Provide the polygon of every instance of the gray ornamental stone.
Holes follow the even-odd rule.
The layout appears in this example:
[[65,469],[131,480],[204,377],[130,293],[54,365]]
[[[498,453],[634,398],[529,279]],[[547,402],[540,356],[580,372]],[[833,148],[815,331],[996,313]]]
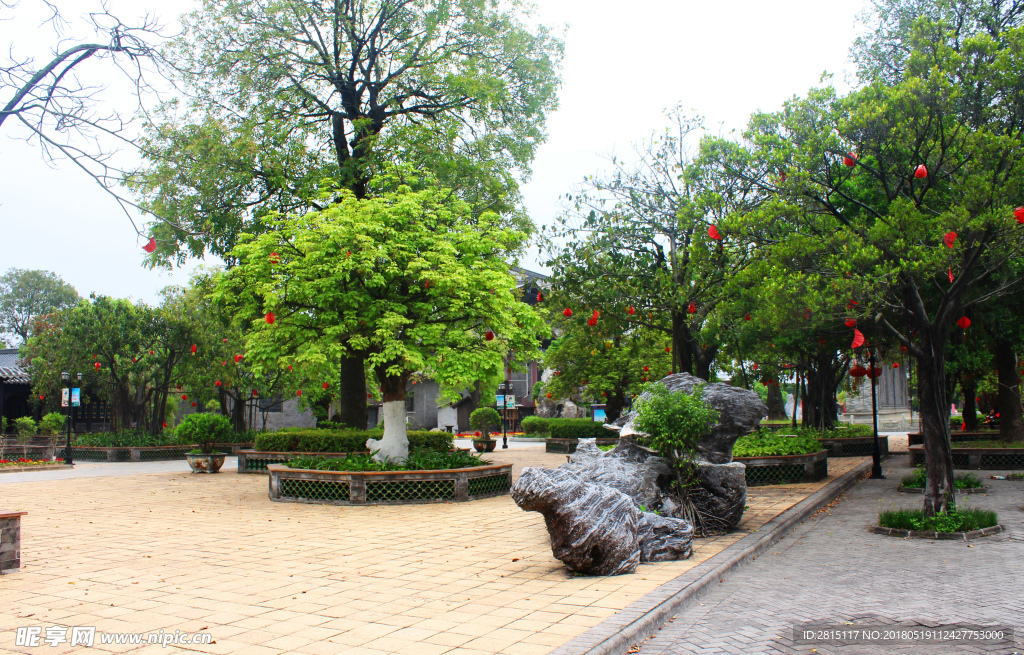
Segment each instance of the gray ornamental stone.
[[[756,430],[760,422],[767,414],[767,408],[758,395],[753,391],[718,383],[708,383],[687,373],[668,375],[658,382],[671,390],[690,394],[696,385],[705,384],[702,397],[705,403],[719,411],[719,420],[698,443],[698,453],[701,459],[713,464],[727,464],[732,462],[732,447],[737,439]],[[618,428],[620,438],[643,434],[634,428],[635,412],[630,411],[608,426],[611,430]],[[641,400],[650,395],[642,394],[637,400]]]

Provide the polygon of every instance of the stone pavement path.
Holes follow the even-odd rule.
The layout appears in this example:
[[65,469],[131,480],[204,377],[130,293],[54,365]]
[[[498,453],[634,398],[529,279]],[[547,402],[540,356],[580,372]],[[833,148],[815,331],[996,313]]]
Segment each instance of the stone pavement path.
[[[900,478],[910,470],[896,468],[891,459],[883,465],[887,480],[862,480],[828,509],[821,511],[756,560],[736,572],[641,646],[640,655],[815,653],[825,655],[1019,653],[1024,654],[1024,486],[1019,482],[987,480],[995,471],[975,472],[986,480],[989,494],[960,497],[963,504],[996,510],[1007,533],[968,542],[899,539],[867,532],[882,508],[920,506],[921,495],[895,492]],[[1017,644],[937,645],[933,643],[874,644],[833,642],[793,643],[793,626],[813,621],[853,628],[866,625],[897,625],[918,630],[939,624],[965,623],[1014,626]]]

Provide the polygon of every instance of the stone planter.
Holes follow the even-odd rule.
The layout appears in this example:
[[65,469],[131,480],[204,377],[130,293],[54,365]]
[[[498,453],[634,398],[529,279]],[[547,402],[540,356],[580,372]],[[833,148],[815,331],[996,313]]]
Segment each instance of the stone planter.
[[788,484],[821,480],[828,476],[828,450],[822,450],[815,453],[799,455],[761,457],[735,457],[734,461],[743,463],[746,467],[746,480],[747,486],[756,486],[772,484]]
[[496,447],[497,439],[473,438],[473,446],[476,451],[481,453],[494,451]]
[[223,465],[226,457],[225,453],[196,454],[186,453],[186,457],[191,468],[194,473],[217,473]]
[[[546,446],[545,450],[549,453],[560,453],[571,454],[575,452],[578,445],[578,439],[552,438],[546,438],[545,441]],[[619,441],[618,437],[611,437],[609,438],[596,438],[596,446],[617,445]]]
[[[998,439],[999,431],[981,431],[969,432],[951,431],[951,442],[964,441],[976,441],[983,440]],[[922,433],[908,433],[908,443],[910,446],[917,445],[923,445],[924,442]]]
[[990,535],[999,533],[1005,530],[1001,524],[983,529],[967,532],[950,532],[950,533],[926,531],[913,531],[873,526],[871,530],[873,533],[903,538],[917,538],[941,540],[950,540],[965,541]]
[[[822,446],[829,450],[829,457],[835,457],[872,456],[874,448],[874,437],[867,437],[824,439],[819,439]],[[888,436],[879,435],[879,446],[883,459],[889,455]]]
[[20,568],[20,518],[28,513],[21,511],[10,511],[0,510],[0,575],[14,572]]
[[429,503],[473,500],[507,494],[511,486],[512,464],[498,463],[483,466],[449,470],[421,471],[353,472],[293,469],[280,464],[271,464],[267,467],[269,475],[269,496],[272,501],[344,505],[403,504]]
[[[282,464],[296,457],[323,457],[333,459],[344,459],[348,453],[310,452],[293,452],[261,451],[242,449],[237,451],[238,463],[237,473],[242,474],[265,474],[269,464]],[[360,454],[369,454],[369,451],[364,451]]]
[[[997,470],[1024,469],[1024,449],[1020,448],[952,448],[951,452],[954,469],[992,469]],[[912,445],[909,449],[909,462],[911,469],[925,463],[924,445]]]

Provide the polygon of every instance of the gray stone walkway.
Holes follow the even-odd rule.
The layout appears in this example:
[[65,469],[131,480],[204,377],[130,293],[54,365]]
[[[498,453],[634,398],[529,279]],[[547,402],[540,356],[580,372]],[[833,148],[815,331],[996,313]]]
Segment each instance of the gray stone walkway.
[[[895,467],[906,459],[898,456],[884,463],[885,480],[862,480],[828,510],[820,512],[755,561],[737,571],[645,643],[638,652],[642,655],[725,654],[810,654],[826,655],[1018,653],[1024,655],[1024,485],[1020,482],[987,480],[994,471],[974,472],[985,479],[989,494],[961,497],[960,503],[997,510],[1007,533],[968,542],[901,539],[868,533],[880,509],[920,506],[921,495],[895,492],[900,478],[910,470]],[[930,643],[875,644],[828,641],[795,644],[793,628],[806,622],[825,623],[851,629],[867,626],[896,626],[919,631],[937,625],[961,623],[1013,626],[1017,643],[941,645]]]

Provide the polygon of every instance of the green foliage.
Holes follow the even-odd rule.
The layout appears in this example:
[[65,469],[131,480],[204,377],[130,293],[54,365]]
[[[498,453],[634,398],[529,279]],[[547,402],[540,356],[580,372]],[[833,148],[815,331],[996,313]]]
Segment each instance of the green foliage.
[[499,413],[495,408],[489,407],[480,407],[471,413],[469,421],[471,427],[481,431],[484,438],[488,438],[491,430],[501,424],[501,417]]
[[7,433],[9,428],[9,423],[7,418],[0,416],[0,436]]
[[[334,431],[309,429],[256,434],[254,449],[258,451],[283,452],[315,452],[348,453],[367,452],[366,441],[371,438],[380,438],[380,432],[368,430],[350,430]],[[410,447],[446,452],[454,448],[453,435],[445,432],[423,431],[408,432]]]
[[214,442],[224,442],[230,440],[233,435],[231,423],[226,417],[216,414],[196,413],[185,417],[176,429],[176,434],[179,441],[183,443],[199,443],[202,453],[208,454],[212,451]]
[[[983,484],[982,480],[972,473],[958,473],[954,478],[954,487],[957,489],[970,489],[981,488]],[[901,481],[901,486],[909,488],[924,488],[926,483],[926,469],[919,467],[914,470],[911,474],[903,477]]]
[[412,449],[405,463],[399,464],[386,461],[378,461],[368,454],[351,453],[344,458],[298,457],[288,461],[286,465],[294,469],[361,472],[368,471],[419,471],[456,469],[480,466],[488,463],[475,455],[461,451],[443,452],[426,449]]
[[1017,449],[1024,449],[1024,441],[1015,441],[1009,442],[998,440],[980,440],[976,441],[952,442],[951,448],[986,448],[993,449],[997,448],[1002,449],[1010,448]]
[[767,431],[761,431],[751,435],[742,437],[736,441],[733,447],[733,457],[760,457],[810,454],[822,450],[822,446],[815,436],[803,435],[792,436],[780,435]]
[[[156,435],[152,435],[143,430],[124,430],[122,431],[93,433],[89,434],[76,434],[73,438],[73,443],[78,446],[89,447],[149,447],[175,445],[180,445],[181,443],[173,432],[168,432]],[[187,444],[195,442],[183,442]]]
[[27,270],[11,268],[0,278],[0,334],[7,333],[19,336],[23,343],[27,341],[35,320],[48,314],[74,306],[80,300],[76,290],[54,273],[40,270]]
[[968,532],[998,525],[998,517],[995,511],[970,508],[946,511],[931,517],[924,517],[922,510],[896,509],[883,511],[879,513],[878,525],[882,527],[903,530],[947,533],[954,532]]
[[575,419],[561,418],[548,420],[548,427],[551,438],[566,439],[599,438],[615,438],[616,433],[604,428],[603,423],[587,419]]
[[649,384],[645,390],[648,395],[640,398],[635,405],[636,415],[634,422],[636,429],[649,435],[648,441],[651,447],[668,460],[672,468],[690,467],[701,436],[708,433],[710,428],[718,418],[718,411],[706,405],[702,399],[704,385],[697,385],[691,393],[673,392],[662,384]]
[[549,433],[552,422],[559,419],[544,418],[536,416],[529,416],[521,419],[521,426],[525,435],[532,436],[537,436]]
[[36,434],[37,430],[37,423],[30,417],[21,417],[14,420],[14,427],[20,439],[24,440]]
[[66,423],[65,416],[57,412],[52,412],[43,416],[39,423],[39,433],[46,436],[55,436],[60,434]]

